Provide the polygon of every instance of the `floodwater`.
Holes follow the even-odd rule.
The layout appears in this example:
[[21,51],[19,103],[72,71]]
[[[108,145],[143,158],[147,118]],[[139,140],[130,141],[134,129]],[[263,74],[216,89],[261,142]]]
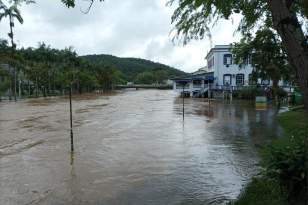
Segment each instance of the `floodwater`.
[[258,162],[257,147],[274,137],[280,129],[273,119],[276,111],[272,109],[265,111],[255,111],[254,106],[248,103],[238,102],[233,103],[213,102],[209,105],[205,99],[185,99],[185,120],[182,115],[182,100],[172,91],[150,90],[141,90],[137,91],[122,91],[112,95],[99,96],[91,95],[74,97],[73,105],[75,153],[70,155],[69,114],[69,106],[67,98],[32,99],[19,102],[0,102],[0,205],[29,205],[33,204],[60,205],[74,204],[105,205],[127,205],[224,204],[227,200],[236,198],[242,188],[252,176],[258,173]]

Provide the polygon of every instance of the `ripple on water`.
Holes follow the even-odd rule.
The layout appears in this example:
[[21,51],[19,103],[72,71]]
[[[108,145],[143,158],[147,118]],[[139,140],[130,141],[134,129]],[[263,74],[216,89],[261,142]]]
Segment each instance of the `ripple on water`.
[[[10,200],[12,204],[22,205],[27,203],[50,204],[132,204],[136,205],[179,204],[221,204],[236,197],[247,180],[258,171],[258,156],[255,144],[262,142],[274,135],[278,127],[272,119],[273,113],[270,109],[261,114],[255,111],[253,106],[239,103],[229,104],[214,102],[210,105],[202,99],[185,99],[185,119],[182,118],[182,101],[172,91],[140,90],[119,93],[102,97],[98,95],[88,96],[77,96],[73,98],[75,150],[73,157],[69,154],[70,144],[68,98],[38,99],[10,104],[0,104],[0,154],[1,166],[0,179],[5,183],[0,183],[0,202],[6,202]],[[19,193],[15,191],[19,187]]]

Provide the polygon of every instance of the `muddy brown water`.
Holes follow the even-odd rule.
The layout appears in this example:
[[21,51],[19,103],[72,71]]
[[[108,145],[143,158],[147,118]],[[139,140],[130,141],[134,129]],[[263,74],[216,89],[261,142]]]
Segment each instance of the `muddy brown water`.
[[228,200],[236,198],[242,188],[252,176],[258,173],[258,158],[257,147],[274,137],[281,130],[273,118],[276,112],[273,108],[266,111],[256,111],[251,103],[243,102],[226,103],[214,102],[209,106],[205,99],[185,99],[185,120],[182,119],[182,102],[173,91],[142,90],[138,91],[122,91],[112,95],[98,96],[92,95],[78,96],[73,99],[75,145],[76,153],[70,155],[68,100],[64,98],[35,99],[18,102],[0,102],[0,205],[17,205],[40,204],[48,205],[69,204],[122,205],[207,204],[223,204]]

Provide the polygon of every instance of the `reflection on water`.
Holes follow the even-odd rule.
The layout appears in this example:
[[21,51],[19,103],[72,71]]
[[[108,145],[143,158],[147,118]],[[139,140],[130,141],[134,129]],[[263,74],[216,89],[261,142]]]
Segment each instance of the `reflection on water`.
[[253,104],[238,102],[233,103],[213,102],[209,105],[205,99],[185,99],[185,122],[182,118],[182,100],[171,91],[142,90],[140,91],[128,91],[106,96],[76,96],[73,103],[74,114],[75,154],[69,154],[70,144],[68,103],[66,98],[35,99],[16,103],[0,103],[0,204],[107,204],[220,204],[237,196],[241,188],[258,170],[258,161],[256,145],[261,145],[275,136],[280,130],[273,118],[275,110],[256,111]]

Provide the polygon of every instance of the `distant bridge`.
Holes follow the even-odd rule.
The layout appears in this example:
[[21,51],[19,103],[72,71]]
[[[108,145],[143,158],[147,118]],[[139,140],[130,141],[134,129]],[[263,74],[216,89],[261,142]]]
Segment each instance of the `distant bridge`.
[[133,84],[131,85],[116,85],[116,89],[126,89],[130,88],[139,89],[171,89],[174,87],[171,85],[163,85],[157,84],[159,85],[155,84],[151,85],[143,84]]

